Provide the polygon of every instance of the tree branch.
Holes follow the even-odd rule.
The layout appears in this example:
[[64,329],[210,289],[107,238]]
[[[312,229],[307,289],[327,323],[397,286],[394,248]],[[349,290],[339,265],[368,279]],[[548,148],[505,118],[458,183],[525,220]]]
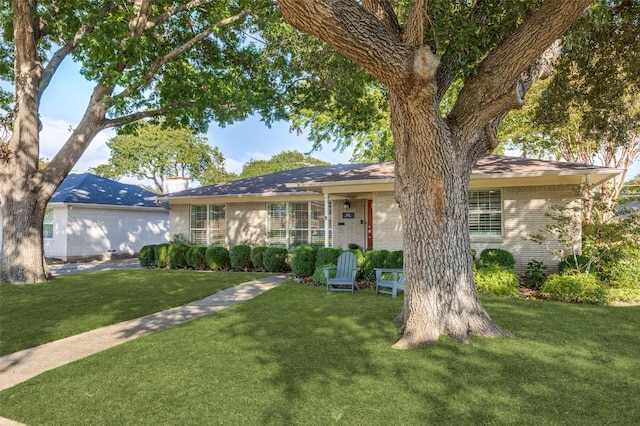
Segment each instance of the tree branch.
[[379,20],[391,31],[399,36],[401,33],[401,29],[397,17],[389,0],[363,0],[362,5],[367,11],[375,16]]
[[547,0],[542,6],[499,46],[490,53],[479,65],[477,74],[466,81],[452,112],[449,117],[459,124],[465,123],[464,132],[469,139],[495,118],[508,111],[519,106],[518,89],[520,76],[548,47],[566,31],[571,24],[590,4],[592,0]]
[[430,22],[426,8],[427,8],[428,0],[415,0],[409,13],[405,30],[403,37],[405,44],[412,46],[421,46],[424,42],[424,35],[428,25]]
[[391,31],[374,16],[353,0],[279,0],[280,11],[287,21],[300,30],[311,33],[357,63],[376,78],[389,87],[399,86],[413,76],[412,72],[416,48],[404,45],[397,34]]
[[137,84],[133,84],[114,96],[113,99],[120,99],[129,97],[136,91],[145,84],[151,82],[159,70],[170,61],[181,55],[206,38],[212,33],[214,28],[222,28],[233,24],[243,19],[248,15],[254,11],[251,10],[245,10],[240,13],[220,21],[212,27],[207,29],[196,35],[182,45],[165,55],[156,59],[147,72]]
[[38,104],[44,92],[50,83],[58,68],[63,61],[67,56],[77,45],[79,40],[90,30],[90,26],[83,25],[78,30],[64,45],[54,53],[44,69],[38,92]]

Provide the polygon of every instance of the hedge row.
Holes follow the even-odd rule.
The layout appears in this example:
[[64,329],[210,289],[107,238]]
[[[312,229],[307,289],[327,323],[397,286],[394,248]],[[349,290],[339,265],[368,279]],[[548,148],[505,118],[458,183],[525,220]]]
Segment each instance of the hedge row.
[[247,245],[237,245],[228,250],[225,246],[213,245],[207,247],[198,245],[194,246],[178,242],[153,245],[149,245],[142,247],[139,253],[139,260],[142,267],[155,268],[185,269],[227,271],[228,270],[282,272],[289,270],[288,257],[288,251],[282,247],[269,247],[259,246],[251,248]]

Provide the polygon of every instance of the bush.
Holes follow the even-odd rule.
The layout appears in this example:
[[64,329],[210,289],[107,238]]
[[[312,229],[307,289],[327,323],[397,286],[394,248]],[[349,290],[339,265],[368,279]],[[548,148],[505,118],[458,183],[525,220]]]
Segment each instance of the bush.
[[515,257],[509,252],[503,249],[495,248],[487,248],[482,251],[480,255],[479,264],[481,268],[486,267],[492,265],[498,265],[505,268],[513,269],[515,264]]
[[212,245],[207,248],[205,255],[205,260],[208,267],[213,270],[228,270],[230,265],[230,258],[228,250],[224,246],[216,245]]
[[601,281],[611,287],[621,289],[633,289],[640,290],[640,248],[627,245],[608,250],[603,254],[599,262],[598,275]]
[[495,264],[491,264],[474,272],[474,279],[476,288],[479,292],[501,296],[514,296],[518,295],[519,285],[519,279],[512,269]]
[[152,268],[157,266],[155,262],[155,245],[145,245],[140,249],[138,257],[139,257],[139,261],[141,266],[147,268]]
[[532,260],[527,264],[526,276],[527,278],[527,285],[529,288],[539,290],[546,280],[546,275],[544,272],[546,269],[546,267],[542,261]]
[[169,261],[168,257],[168,253],[169,243],[162,243],[164,244],[159,244],[154,247],[154,262],[158,268],[164,268],[168,267]]
[[363,276],[364,279],[373,283],[376,279],[375,268],[384,268],[386,259],[390,251],[384,250],[373,250],[373,249],[366,252],[365,257]]
[[168,264],[170,269],[186,268],[188,266],[187,263],[186,254],[190,247],[190,246],[184,243],[179,242],[169,243],[168,252]]
[[604,288],[600,283],[595,275],[568,271],[561,275],[557,274],[553,274],[548,277],[541,290],[544,293],[548,294],[550,298],[561,301],[567,302],[590,303],[604,303],[606,300],[606,293]]
[[314,272],[316,261],[316,250],[313,246],[307,245],[296,246],[292,253],[291,260],[291,267],[294,277],[299,278],[312,276]]
[[[328,264],[323,266],[319,267],[316,268],[313,274],[313,281],[316,286],[326,285],[326,276],[324,272],[324,268],[329,268],[336,267],[336,264]],[[331,271],[331,276],[334,277],[336,272],[335,271]]]
[[398,250],[396,251],[390,251],[385,259],[384,268],[403,269],[403,250]]
[[316,268],[325,266],[330,264],[335,265],[337,264],[337,259],[343,251],[339,248],[328,248],[322,247],[318,249],[316,255],[316,265],[315,263]]
[[250,259],[253,266],[256,270],[262,271],[266,270],[264,263],[264,253],[268,247],[265,246],[257,246],[252,248],[250,254]]
[[194,269],[198,270],[202,270],[206,269],[206,252],[207,248],[204,246],[191,246],[187,252],[186,256],[187,260],[187,264]]
[[589,271],[586,270],[591,258],[585,255],[575,255],[571,254],[566,257],[559,263],[558,268],[558,274],[562,275],[566,272],[571,272],[575,271],[582,272],[593,272],[594,270],[593,265],[590,266]]
[[232,247],[229,253],[230,257],[230,264],[232,269],[246,271],[251,269],[251,260],[250,256],[251,252],[251,247],[247,245],[237,245]]
[[284,272],[289,270],[289,265],[287,264],[288,252],[286,248],[276,246],[272,246],[267,248],[264,253],[263,260],[264,265],[266,270],[270,272]]

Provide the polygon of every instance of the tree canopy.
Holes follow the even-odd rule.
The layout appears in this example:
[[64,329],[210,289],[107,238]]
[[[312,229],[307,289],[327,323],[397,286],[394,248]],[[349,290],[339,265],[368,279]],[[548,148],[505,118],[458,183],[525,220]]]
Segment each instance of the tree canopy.
[[[616,4],[600,0],[578,21],[564,39],[562,53],[557,62],[555,71],[549,80],[540,82],[528,95],[528,102],[521,111],[513,112],[504,120],[501,130],[501,138],[508,140],[525,155],[545,158],[562,159],[571,162],[600,165],[626,170],[622,174],[604,185],[599,192],[604,208],[604,216],[595,220],[602,220],[613,215],[613,206],[626,178],[626,171],[636,161],[640,159],[640,50],[628,47],[640,45],[640,3],[632,1],[623,1]],[[593,220],[591,213],[592,203],[586,203],[585,220]]]
[[152,181],[157,192],[162,192],[164,178],[171,177],[182,177],[194,182],[218,183],[225,180],[228,176],[224,168],[224,157],[218,149],[209,144],[206,136],[196,134],[189,129],[164,128],[157,124],[145,122],[131,131],[123,132],[107,142],[110,152],[108,163],[95,167],[92,172],[105,177],[116,179],[126,176],[135,177],[142,180],[147,179]]
[[320,160],[297,151],[284,151],[273,156],[268,160],[251,160],[244,164],[240,177],[244,178],[257,176],[309,166],[329,165],[330,163]]

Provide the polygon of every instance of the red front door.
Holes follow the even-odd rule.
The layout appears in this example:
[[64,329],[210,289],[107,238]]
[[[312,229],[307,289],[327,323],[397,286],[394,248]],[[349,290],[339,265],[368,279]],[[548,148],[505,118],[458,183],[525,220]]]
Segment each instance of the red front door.
[[373,217],[372,200],[368,200],[367,203],[367,249],[372,249],[373,247]]

